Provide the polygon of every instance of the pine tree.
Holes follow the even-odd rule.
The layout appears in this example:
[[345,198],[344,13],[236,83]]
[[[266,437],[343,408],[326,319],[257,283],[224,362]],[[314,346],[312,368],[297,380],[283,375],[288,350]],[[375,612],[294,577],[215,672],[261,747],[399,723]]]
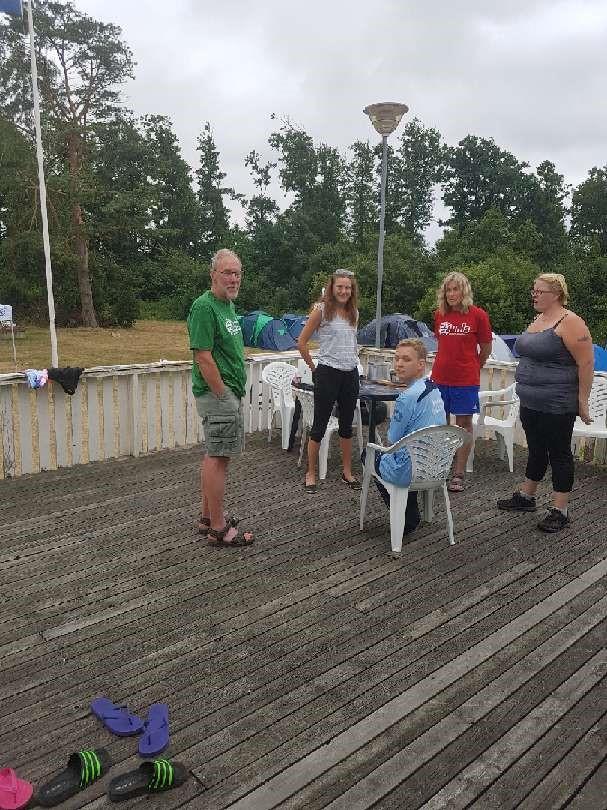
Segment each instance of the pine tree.
[[200,162],[195,174],[197,181],[197,196],[200,207],[200,231],[199,240],[201,257],[208,259],[224,243],[229,231],[229,213],[223,198],[238,199],[233,189],[223,185],[226,175],[220,168],[219,152],[216,147],[210,123],[206,122],[201,133],[198,138],[197,150],[200,155]]
[[365,245],[368,234],[377,232],[379,215],[379,185],[377,179],[377,159],[374,151],[368,142],[356,141],[349,147],[353,154],[346,168],[347,231],[357,248],[362,249]]

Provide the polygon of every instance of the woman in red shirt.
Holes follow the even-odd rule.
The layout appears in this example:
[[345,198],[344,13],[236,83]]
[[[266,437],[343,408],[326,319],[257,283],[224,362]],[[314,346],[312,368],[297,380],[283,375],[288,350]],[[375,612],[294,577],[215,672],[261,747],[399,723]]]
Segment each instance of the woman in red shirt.
[[[449,424],[450,413],[454,415],[456,424],[472,434],[473,414],[480,412],[478,396],[480,384],[480,372],[492,350],[492,331],[488,315],[482,308],[474,306],[470,281],[460,272],[450,272],[437,290],[437,310],[434,316],[434,329],[438,342],[438,347],[432,370],[431,377],[440,390]],[[465,466],[472,444],[467,444],[458,450],[455,457],[453,474],[447,487],[451,492],[458,492],[464,489]]]

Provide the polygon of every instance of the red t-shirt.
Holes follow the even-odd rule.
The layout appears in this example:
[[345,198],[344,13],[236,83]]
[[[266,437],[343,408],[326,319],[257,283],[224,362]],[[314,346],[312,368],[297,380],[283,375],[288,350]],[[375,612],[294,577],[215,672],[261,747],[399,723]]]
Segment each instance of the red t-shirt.
[[445,385],[460,386],[478,386],[480,382],[480,367],[478,359],[478,344],[492,343],[492,331],[488,315],[483,309],[472,305],[467,313],[453,311],[441,315],[439,311],[434,312],[434,330],[439,344],[432,370],[431,377],[434,382]]

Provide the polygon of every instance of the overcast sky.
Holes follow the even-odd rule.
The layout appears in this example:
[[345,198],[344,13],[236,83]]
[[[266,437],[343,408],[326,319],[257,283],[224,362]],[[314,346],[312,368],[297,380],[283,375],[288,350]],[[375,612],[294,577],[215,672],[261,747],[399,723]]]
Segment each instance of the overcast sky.
[[369,103],[388,100],[407,103],[413,116],[438,129],[447,143],[454,144],[468,133],[490,138],[533,166],[549,158],[570,183],[579,183],[591,167],[607,165],[607,0],[387,0],[309,0],[297,3],[287,0],[73,0],[78,9],[98,19],[119,25],[136,61],[135,81],[125,86],[125,99],[137,114],[164,114],[172,119],[186,161],[196,164],[195,140],[205,121],[210,120],[228,182],[239,191],[250,194],[251,184],[242,160],[253,147],[270,159],[267,137],[277,123],[270,120],[271,112],[302,126],[314,139],[338,147],[344,154],[352,141],[377,137],[361,110]]

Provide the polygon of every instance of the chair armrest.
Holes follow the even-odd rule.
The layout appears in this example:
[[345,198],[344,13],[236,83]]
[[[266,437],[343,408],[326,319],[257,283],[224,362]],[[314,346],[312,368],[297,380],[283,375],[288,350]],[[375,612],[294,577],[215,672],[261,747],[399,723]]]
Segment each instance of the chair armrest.
[[367,443],[366,447],[368,451],[369,450],[384,452],[391,450],[391,448],[387,448],[381,445],[374,443]]
[[509,400],[503,400],[483,402],[480,406],[479,413],[479,418],[477,424],[478,427],[484,427],[486,412],[488,408],[497,407],[501,407],[513,404],[515,402],[514,398]]
[[509,396],[511,397],[514,392],[515,388],[515,383],[511,383],[510,385],[504,388],[491,390],[491,389],[480,390],[478,395],[480,400],[484,400],[491,397],[500,396],[500,397]]
[[498,406],[504,406],[509,405],[514,403],[516,401],[511,399],[511,400],[490,401],[490,402],[483,403],[482,408],[488,408]]
[[386,454],[393,453],[401,449],[406,448],[423,436],[436,433],[438,431],[443,431],[448,434],[456,434],[461,437],[463,444],[469,444],[472,440],[472,435],[463,429],[459,427],[443,425],[437,425],[419,429],[403,437],[393,444],[386,447],[373,443],[367,443],[367,449],[375,451],[379,451]]
[[381,452],[384,450],[381,446],[374,443],[367,443],[365,453],[365,462],[363,466],[363,481],[369,482],[375,469],[376,452]]

